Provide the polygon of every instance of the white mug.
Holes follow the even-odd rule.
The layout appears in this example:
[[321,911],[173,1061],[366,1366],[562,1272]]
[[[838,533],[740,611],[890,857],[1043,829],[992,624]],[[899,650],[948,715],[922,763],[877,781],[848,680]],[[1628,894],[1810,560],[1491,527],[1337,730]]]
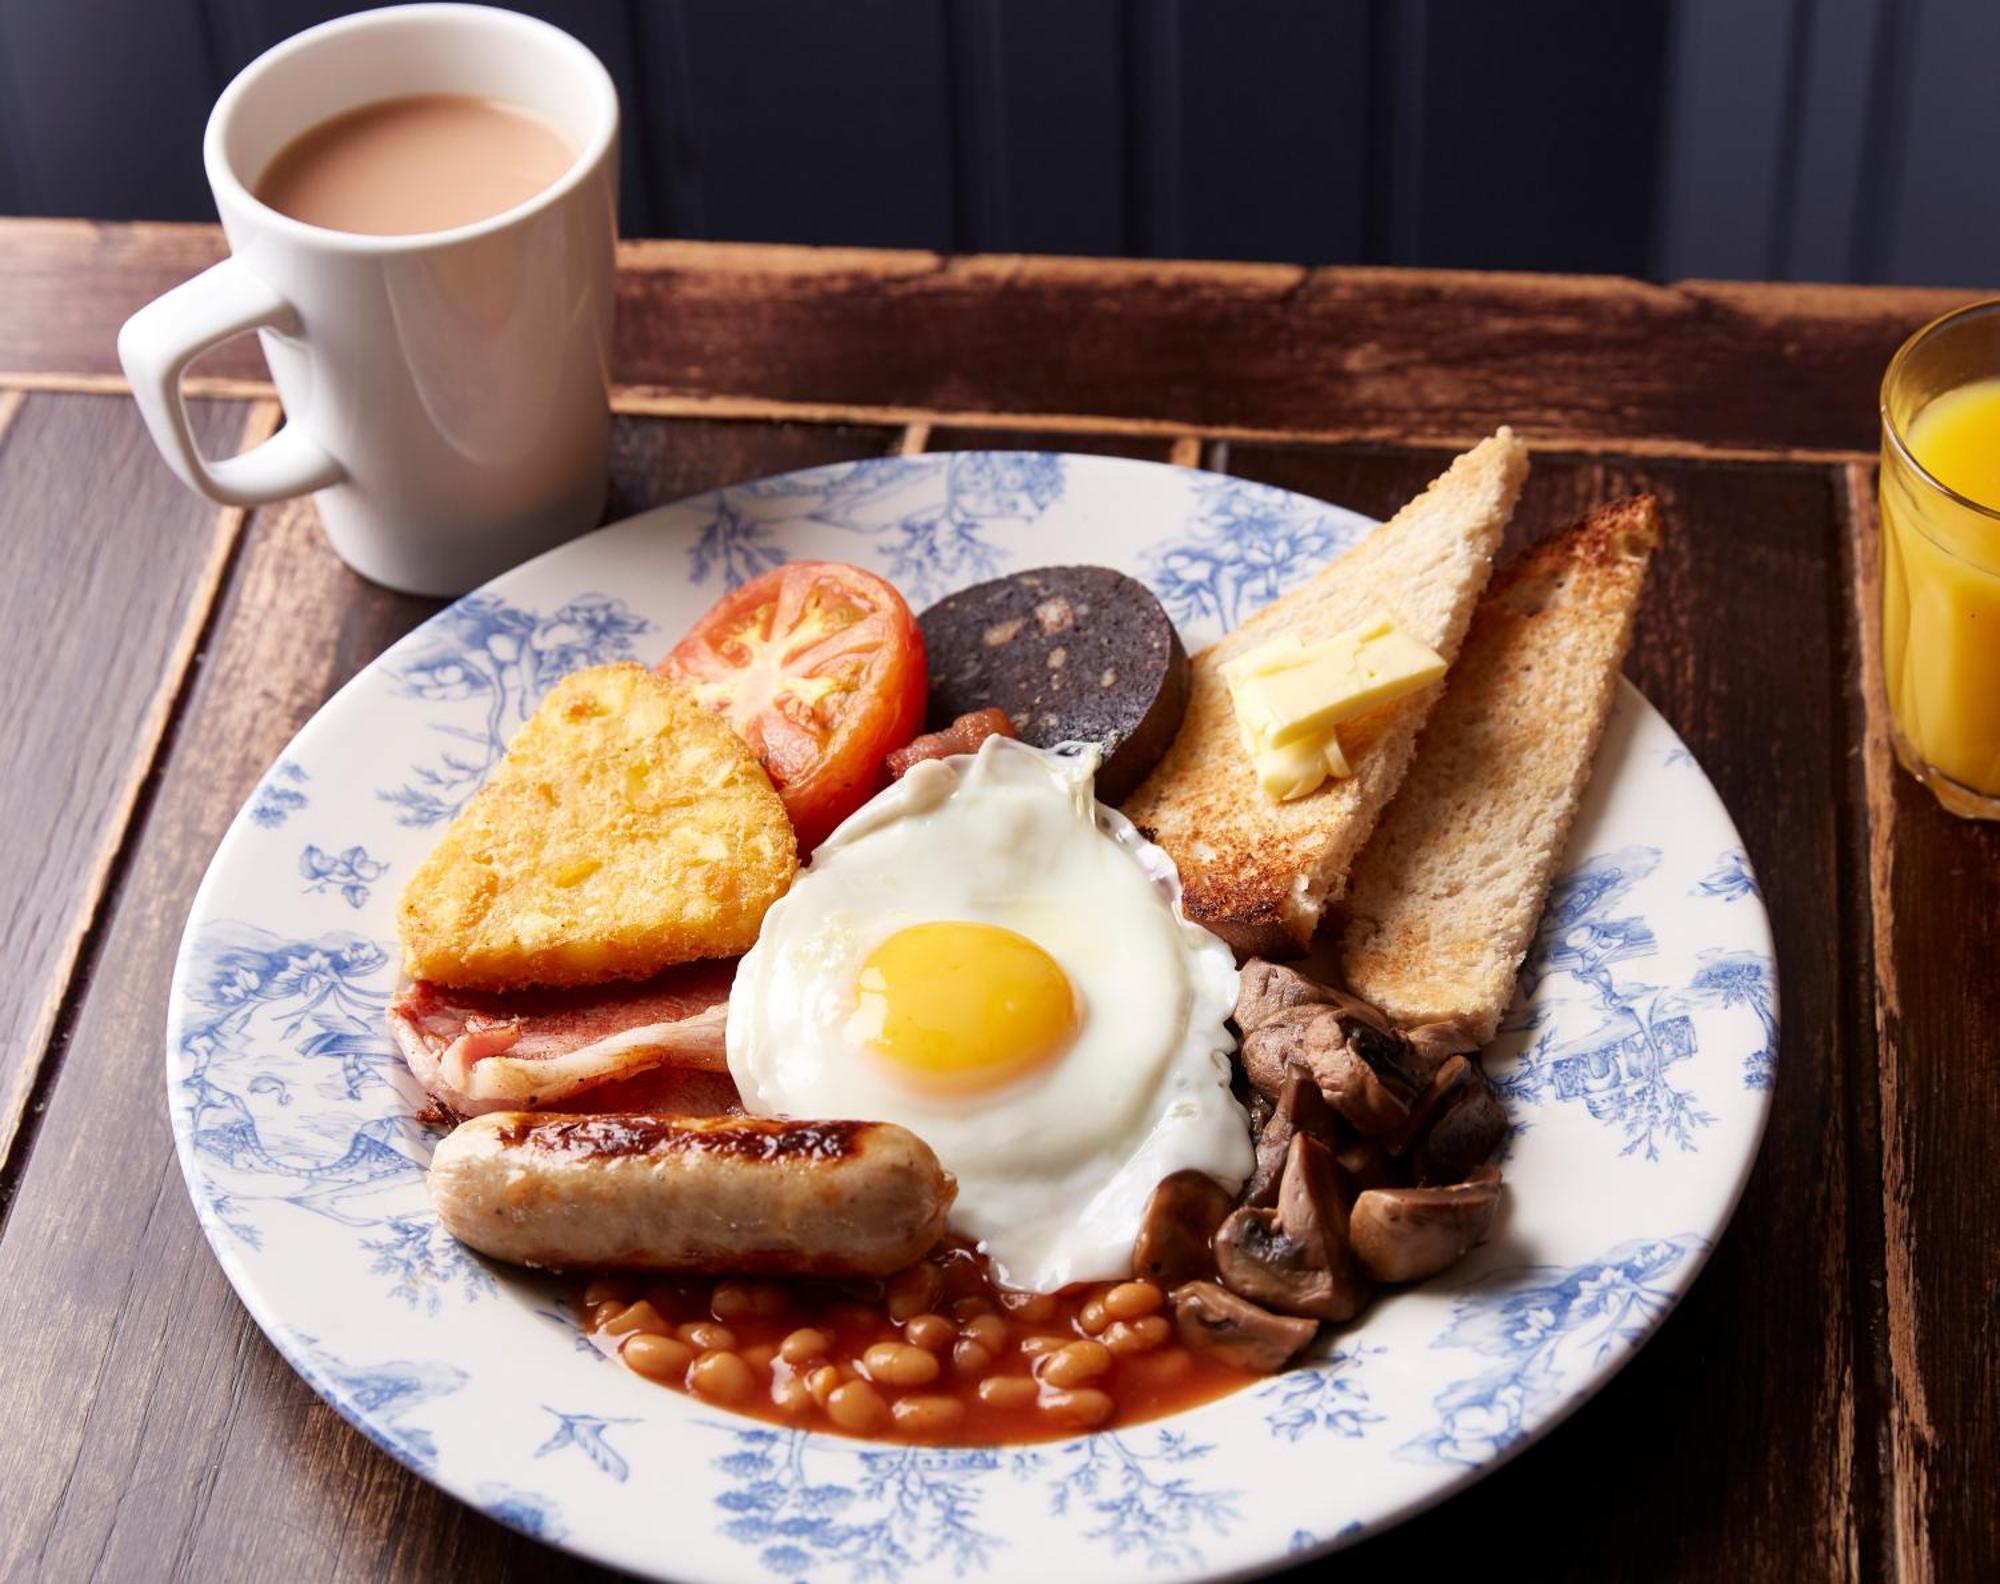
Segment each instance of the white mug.
[[[206,126],[204,161],[232,256],[141,309],[121,328],[118,353],[141,411],[166,460],[189,486],[223,504],[252,505],[312,491],[333,547],[361,575],[407,593],[456,594],[597,523],[606,493],[619,103],[609,74],[588,48],[555,27],[516,13],[472,5],[422,4],[352,15],[305,31],[258,57],[222,93]],[[431,92],[486,96],[535,110],[562,128],[578,151],[574,164],[538,196],[488,219],[438,232],[381,236],[339,232],[290,219],[256,199],[252,189],[269,161],[294,137],[333,116],[380,99]],[[179,388],[182,371],[204,350],[256,328],[288,419],[281,432],[238,458],[208,459],[196,449]]]

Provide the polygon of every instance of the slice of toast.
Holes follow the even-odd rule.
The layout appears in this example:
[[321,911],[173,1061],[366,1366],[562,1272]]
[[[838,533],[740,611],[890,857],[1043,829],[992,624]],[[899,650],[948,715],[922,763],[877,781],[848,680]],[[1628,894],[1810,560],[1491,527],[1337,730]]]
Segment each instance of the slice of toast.
[[1354,867],[1339,953],[1341,976],[1351,989],[1405,1025],[1452,1020],[1473,1048],[1490,1041],[1506,1008],[1591,772],[1660,524],[1655,500],[1641,497],[1609,504],[1523,554],[1496,573],[1424,732],[1404,785]]
[[1528,470],[1527,448],[1505,427],[1454,462],[1426,491],[1339,559],[1193,658],[1189,704],[1182,726],[1163,760],[1123,807],[1127,815],[1173,857],[1179,869],[1188,916],[1220,935],[1241,954],[1294,955],[1308,944],[1326,901],[1341,894],[1351,863],[1404,775],[1418,730],[1442,686],[1436,683],[1341,729],[1340,742],[1355,772],[1299,799],[1279,803],[1261,790],[1240,734],[1221,664],[1278,637],[1320,642],[1382,610],[1449,661],[1455,657]]
[[753,754],[725,721],[701,708],[682,689],[633,663],[581,670],[555,687],[410,881],[401,900],[399,923],[408,975],[459,989],[502,990],[531,985],[558,987],[650,976],[675,963],[742,953],[755,941],[766,908],[788,888],[797,867],[796,841],[781,801]]

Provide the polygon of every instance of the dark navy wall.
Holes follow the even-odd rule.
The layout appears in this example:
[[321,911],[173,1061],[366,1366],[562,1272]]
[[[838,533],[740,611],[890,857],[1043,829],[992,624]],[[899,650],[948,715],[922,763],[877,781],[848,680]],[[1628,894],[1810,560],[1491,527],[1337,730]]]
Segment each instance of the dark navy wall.
[[[519,0],[584,39],[611,65],[627,107],[623,223],[627,234],[974,249],[1543,269],[1979,285],[1999,280],[2000,0]],[[298,28],[357,7],[348,0],[0,0],[0,212],[126,218],[211,218],[197,150],[208,105],[236,68]]]

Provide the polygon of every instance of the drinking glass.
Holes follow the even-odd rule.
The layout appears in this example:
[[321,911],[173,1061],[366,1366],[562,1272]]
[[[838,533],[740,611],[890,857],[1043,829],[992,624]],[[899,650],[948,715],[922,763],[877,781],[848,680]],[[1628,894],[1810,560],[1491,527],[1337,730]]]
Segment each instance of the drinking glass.
[[[1912,427],[1929,402],[1975,382],[2000,380],[2000,299],[1968,305],[1915,332],[1890,362],[1881,390],[1882,449],[1879,490],[1882,542],[1882,658],[1896,757],[1952,813],[1969,818],[2000,819],[2000,499],[1974,499],[1946,485],[1926,466],[1921,443],[1912,448]],[[1993,445],[2000,448],[2000,400],[1995,400]]]

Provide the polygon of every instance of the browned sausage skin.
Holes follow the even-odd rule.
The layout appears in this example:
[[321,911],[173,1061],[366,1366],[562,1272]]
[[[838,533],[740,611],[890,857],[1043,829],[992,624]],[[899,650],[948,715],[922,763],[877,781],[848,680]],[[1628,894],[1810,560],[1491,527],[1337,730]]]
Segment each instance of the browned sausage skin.
[[429,1176],[430,1194],[446,1229],[466,1244],[499,1260],[548,1268],[628,1269],[685,1273],[880,1277],[921,1257],[941,1237],[957,1185],[924,1142],[896,1124],[722,1117],[676,1118],[651,1115],[496,1112],[465,1121],[436,1148]]

